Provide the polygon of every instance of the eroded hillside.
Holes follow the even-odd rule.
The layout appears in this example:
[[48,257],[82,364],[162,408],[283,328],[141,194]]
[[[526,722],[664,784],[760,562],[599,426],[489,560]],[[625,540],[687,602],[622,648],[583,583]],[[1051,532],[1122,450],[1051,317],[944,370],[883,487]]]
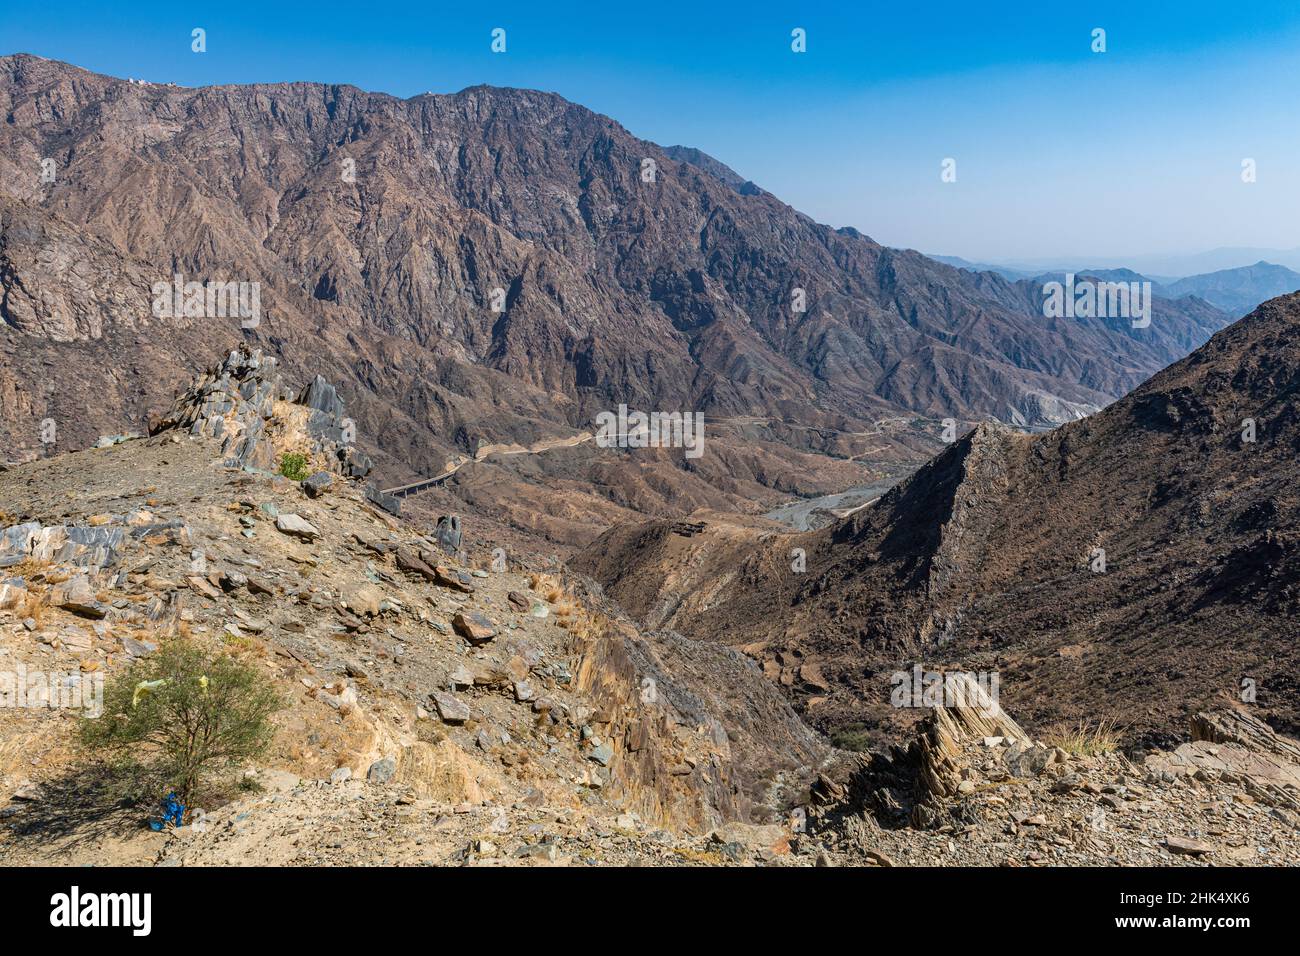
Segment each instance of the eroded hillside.
[[[212,355],[246,341],[275,352],[298,380],[322,373],[348,397],[361,437],[386,483],[430,475],[484,447],[559,443],[557,450],[524,461],[499,457],[457,474],[450,491],[505,520],[551,498],[565,520],[531,524],[563,544],[586,543],[613,521],[640,515],[678,516],[695,507],[757,513],[795,495],[820,495],[880,480],[892,465],[920,463],[937,448],[941,420],[996,420],[1043,428],[1094,411],[1204,340],[1227,319],[1199,299],[1157,300],[1147,329],[1123,319],[1047,319],[1035,287],[951,268],[911,251],[887,249],[857,232],[820,226],[762,190],[736,189],[695,152],[666,153],[608,119],[548,93],[482,87],[403,99],[341,85],[297,83],[191,89],[106,77],[32,55],[0,57],[0,361],[0,437],[9,459],[83,447],[101,434],[140,430]],[[711,452],[697,461],[562,445],[590,430],[595,415],[621,405],[705,414]],[[218,282],[257,286],[258,315],[167,308],[169,287]],[[43,444],[41,424],[56,421],[56,442]]]
[[[12,862],[134,862],[198,853],[205,862],[351,862],[378,853],[390,862],[444,862],[470,855],[528,862],[582,854],[592,862],[692,862],[714,828],[772,822],[800,799],[830,751],[740,654],[638,629],[554,568],[529,568],[466,521],[459,542],[376,508],[357,473],[365,468],[338,428],[344,409],[326,382],[290,389],[273,359],[236,351],[184,394],[153,436],[54,457],[0,472],[0,508],[5,512],[0,637],[5,672],[58,674],[60,687],[88,686],[170,641],[186,640],[224,649],[268,673],[287,700],[270,753],[244,771],[253,796],[240,796],[214,819],[255,819],[256,840],[242,845],[238,821],[214,843],[174,843],[138,829],[150,807],[93,807],[97,795],[72,738],[76,710],[15,707],[0,712],[0,780],[10,804],[0,851]],[[395,808],[422,836],[381,847],[332,841],[326,820],[360,821]],[[299,483],[272,472],[285,452],[305,455],[313,477]],[[259,828],[267,812],[284,821],[271,834]],[[240,859],[265,841],[265,858]]]
[[1118,720],[1135,739],[1172,739],[1199,706],[1247,698],[1281,730],[1297,727],[1297,651],[1288,629],[1297,607],[1295,462],[1300,349],[1300,295],[1272,300],[1106,410],[1043,435],[1027,436],[991,424],[977,427],[877,502],[819,531],[798,535],[737,525],[718,515],[704,532],[682,538],[669,522],[622,526],[609,532],[578,560],[635,618],[747,650],[798,701],[802,712],[824,730],[862,723],[889,737],[912,715],[889,707],[890,674],[919,662],[1002,674],[1002,692],[1009,706],[1034,728],[1081,718]]

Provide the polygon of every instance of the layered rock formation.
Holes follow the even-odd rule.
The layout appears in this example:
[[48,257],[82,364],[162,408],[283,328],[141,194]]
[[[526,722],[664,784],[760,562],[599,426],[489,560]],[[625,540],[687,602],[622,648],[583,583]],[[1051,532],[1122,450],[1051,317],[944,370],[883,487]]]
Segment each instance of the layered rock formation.
[[1194,737],[1212,730],[1219,744],[1201,738],[1170,752],[1124,754],[1105,741],[1064,737],[1064,746],[1034,740],[999,708],[952,706],[930,710],[911,743],[870,754],[840,783],[824,776],[818,783],[807,829],[841,861],[879,865],[1014,866],[1108,865],[1285,865],[1297,860],[1294,837],[1300,768],[1295,742],[1277,735],[1251,715],[1236,709],[1196,714],[1191,722]]
[[345,415],[345,406],[333,385],[318,375],[297,394],[281,381],[277,360],[245,345],[233,351],[178,396],[169,412],[150,424],[153,435],[179,427],[193,436],[220,440],[226,466],[274,473],[280,468],[280,456],[290,452],[304,456],[313,473],[323,468],[353,478],[364,478],[371,469],[370,459],[355,447],[355,423]]

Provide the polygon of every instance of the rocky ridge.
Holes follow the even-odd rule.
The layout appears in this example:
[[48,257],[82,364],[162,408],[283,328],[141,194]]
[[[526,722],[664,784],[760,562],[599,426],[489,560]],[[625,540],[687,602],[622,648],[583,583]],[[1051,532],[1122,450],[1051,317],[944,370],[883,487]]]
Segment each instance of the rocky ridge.
[[995,704],[990,707],[940,707],[923,720],[912,743],[868,756],[845,782],[820,781],[808,832],[821,837],[828,855],[836,861],[886,865],[970,866],[1295,865],[1300,859],[1296,837],[1300,821],[1299,752],[1294,741],[1276,735],[1265,723],[1239,709],[1196,715],[1190,727],[1192,739],[1174,750],[1127,754],[1115,749],[1066,748],[1038,743]]
[[[242,344],[177,397],[170,411],[149,425],[151,435],[182,428],[192,436],[220,440],[225,466],[275,475],[280,466],[277,456],[297,453],[346,477],[363,478],[371,471],[371,460],[355,446],[355,423],[345,415],[345,405],[333,385],[318,375],[296,395],[281,381],[276,358]],[[268,425],[280,429],[280,436],[264,436]]]
[[[558,568],[531,569],[475,540],[476,521],[432,527],[394,517],[367,500],[361,480],[341,476],[322,491],[232,460],[224,438],[179,423],[154,435],[31,463],[0,474],[0,503],[15,520],[0,533],[6,577],[0,611],[0,671],[22,665],[80,683],[179,637],[219,644],[266,669],[290,699],[269,754],[245,769],[242,789],[157,834],[139,826],[152,807],[99,804],[67,743],[73,714],[66,709],[4,708],[0,729],[0,860],[23,864],[83,862],[142,865],[795,866],[1219,864],[1296,863],[1294,832],[1300,803],[1300,747],[1241,710],[1198,714],[1188,741],[1171,750],[1072,749],[1041,743],[997,706],[940,706],[924,715],[910,744],[861,755],[833,750],[803,724],[746,654],[626,620],[595,585]],[[261,433],[269,449],[305,446],[307,415],[283,391]],[[686,543],[709,537],[709,522],[681,522],[673,535]]]

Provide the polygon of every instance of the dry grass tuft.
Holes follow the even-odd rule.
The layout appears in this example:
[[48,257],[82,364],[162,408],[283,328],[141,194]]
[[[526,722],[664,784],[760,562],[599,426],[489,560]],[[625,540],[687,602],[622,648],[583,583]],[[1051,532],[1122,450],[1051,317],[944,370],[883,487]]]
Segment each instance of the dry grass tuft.
[[1044,742],[1050,746],[1058,747],[1073,755],[1084,756],[1094,756],[1117,751],[1122,733],[1112,718],[1095,723],[1082,720],[1072,727],[1049,732],[1044,738]]
[[29,592],[22,602],[18,617],[23,618],[31,617],[39,628],[45,626],[50,608],[47,597],[44,593]]

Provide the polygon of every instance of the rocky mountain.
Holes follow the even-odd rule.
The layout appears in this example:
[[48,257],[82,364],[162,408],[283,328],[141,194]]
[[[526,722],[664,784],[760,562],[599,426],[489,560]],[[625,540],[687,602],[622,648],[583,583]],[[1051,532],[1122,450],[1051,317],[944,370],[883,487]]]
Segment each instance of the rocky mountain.
[[[1288,267],[1261,260],[1252,265],[1224,269],[1177,278],[1155,277],[1126,268],[1107,268],[1075,267],[1070,270],[1075,276],[1085,276],[1110,282],[1151,282],[1153,294],[1162,299],[1181,300],[1178,308],[1196,310],[1197,304],[1186,300],[1192,296],[1211,307],[1209,314],[1211,322],[1218,321],[1214,313],[1221,312],[1236,317],[1245,315],[1266,300],[1300,289],[1300,274]],[[992,271],[1014,282],[1030,278],[1034,284],[1065,281],[1066,270],[1058,269],[1035,274],[1002,266],[976,264],[956,257],[932,256],[937,260],[968,271]]]
[[1020,279],[1031,278],[1036,274],[1037,270],[1028,271],[1021,269],[1015,269],[1003,266],[986,263],[974,262],[961,257],[927,253],[928,257],[936,261],[961,269],[974,272],[994,272],[1012,281]]
[[637,619],[742,648],[791,694],[812,721],[831,733],[853,726],[869,736],[891,737],[916,714],[891,705],[891,676],[916,665],[1000,675],[1002,698],[1033,728],[1067,721],[1113,719],[1132,740],[1164,740],[1181,732],[1194,709],[1221,701],[1245,702],[1282,731],[1300,728],[1296,678],[1300,664],[1289,623],[1300,603],[1294,455],[1300,446],[1300,293],[1273,299],[1119,401],[1090,417],[1036,437],[982,424],[874,503],[812,534],[790,534],[774,526],[707,515],[704,528],[684,537],[665,521],[615,528],[578,561]]
[[664,153],[677,162],[687,163],[713,175],[742,195],[751,194],[761,191],[752,181],[747,180],[724,163],[696,148],[679,145],[664,147]]
[[[558,488],[573,492],[546,510],[568,517],[539,530],[576,542],[625,513],[678,514],[697,506],[749,510],[878,480],[883,464],[920,461],[937,445],[938,419],[1009,421],[1040,428],[1095,411],[1205,339],[1223,318],[1190,300],[1157,303],[1152,326],[1134,330],[1126,320],[1044,318],[1041,290],[947,267],[914,252],[886,249],[857,232],[822,227],[765,192],[738,187],[701,154],[665,150],[552,93],[482,87],[403,100],[346,86],[300,83],[191,89],[110,78],[35,56],[0,57],[0,430],[9,460],[86,446],[102,434],[140,430],[206,362],[244,340],[276,355],[289,375],[324,374],[345,395],[382,482],[436,474],[484,449],[564,446],[543,456],[487,462],[457,474],[453,489],[518,515]],[[711,422],[711,452],[698,461],[582,446],[596,414],[622,405],[645,410],[698,410]]]
[[1187,277],[1168,284],[1163,289],[1168,296],[1194,295],[1233,315],[1243,315],[1251,311],[1260,303],[1273,297],[1300,290],[1300,274],[1284,266],[1261,261],[1253,265]]
[[[1163,284],[1159,281],[1130,269],[1124,268],[1099,269],[1095,268],[1080,268],[1071,270],[1076,276],[1084,276],[1109,282],[1151,282],[1156,292],[1164,292]],[[1032,277],[1035,282],[1058,281],[1063,281],[1067,273],[1063,271],[1048,271]],[[1168,296],[1172,298],[1177,296]]]

